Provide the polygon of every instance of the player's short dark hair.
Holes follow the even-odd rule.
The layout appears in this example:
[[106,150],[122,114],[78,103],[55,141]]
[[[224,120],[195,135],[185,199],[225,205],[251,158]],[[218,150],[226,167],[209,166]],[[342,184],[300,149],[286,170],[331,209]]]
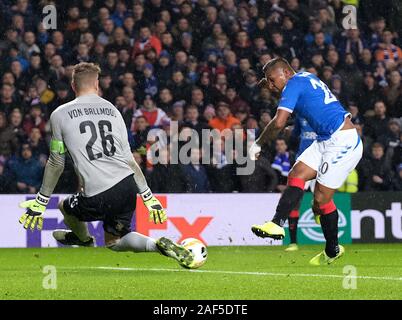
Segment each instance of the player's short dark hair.
[[290,64],[289,63],[286,59],[281,57],[277,57],[277,58],[272,59],[266,63],[263,67],[263,70],[264,74],[268,72],[268,71],[272,69],[276,66],[281,66],[286,68],[292,71],[294,71]]

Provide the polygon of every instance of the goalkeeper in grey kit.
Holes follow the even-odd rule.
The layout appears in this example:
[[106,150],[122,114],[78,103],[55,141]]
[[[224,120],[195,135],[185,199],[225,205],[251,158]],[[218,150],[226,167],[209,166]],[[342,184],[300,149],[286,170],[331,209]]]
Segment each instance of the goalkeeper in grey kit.
[[64,167],[66,151],[71,155],[82,186],[82,191],[60,202],[59,208],[64,216],[65,224],[72,230],[55,230],[52,235],[59,242],[65,245],[94,246],[94,238],[89,234],[86,221],[103,221],[106,248],[107,247],[114,251],[157,252],[175,259],[184,267],[191,267],[193,260],[192,252],[164,237],[156,240],[136,232],[131,232],[130,226],[136,203],[136,197],[138,192],[149,212],[150,218],[155,224],[164,223],[167,219],[166,213],[160,202],[152,193],[141,170],[131,154],[125,123],[119,111],[109,102],[98,95],[98,77],[101,69],[93,63],[80,63],[73,68],[72,87],[76,95],[76,99],[57,108],[50,117],[52,132],[49,160],[46,165],[42,185],[36,199],[23,202],[19,205],[27,210],[18,221],[27,229],[42,229],[43,221],[43,214]]

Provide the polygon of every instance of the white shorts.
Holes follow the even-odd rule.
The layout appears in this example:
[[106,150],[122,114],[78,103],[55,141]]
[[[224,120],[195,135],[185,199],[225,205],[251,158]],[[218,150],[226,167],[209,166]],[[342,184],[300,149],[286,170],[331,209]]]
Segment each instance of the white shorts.
[[307,191],[310,189],[311,192],[314,193],[315,183],[316,185],[316,179],[311,179],[313,180],[306,181],[305,184],[304,190]]
[[355,128],[346,130],[340,130],[335,132],[330,139],[323,141],[315,141],[298,157],[296,162],[300,161],[316,171],[317,171],[317,182],[331,189],[338,189],[344,182],[349,174],[357,165],[362,157],[363,149],[363,144]]

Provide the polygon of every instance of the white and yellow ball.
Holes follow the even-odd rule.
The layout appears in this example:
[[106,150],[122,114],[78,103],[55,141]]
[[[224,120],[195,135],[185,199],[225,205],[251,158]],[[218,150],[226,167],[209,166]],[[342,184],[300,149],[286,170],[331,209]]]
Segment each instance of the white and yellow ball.
[[207,259],[207,255],[208,255],[206,246],[203,242],[198,239],[194,238],[185,238],[180,244],[194,254],[194,261],[190,267],[188,268],[195,269],[196,269],[204,265]]

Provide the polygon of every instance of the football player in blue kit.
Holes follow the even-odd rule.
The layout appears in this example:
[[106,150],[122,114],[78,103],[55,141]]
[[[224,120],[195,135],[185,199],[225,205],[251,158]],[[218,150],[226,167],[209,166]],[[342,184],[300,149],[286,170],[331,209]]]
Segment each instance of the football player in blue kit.
[[260,82],[270,90],[279,92],[281,97],[275,117],[271,121],[264,129],[260,136],[249,149],[249,155],[251,159],[256,159],[261,151],[261,146],[272,142],[284,127],[290,115],[294,112],[307,121],[317,135],[317,139],[298,157],[289,174],[288,178],[287,187],[284,191],[277,206],[273,219],[261,225],[252,225],[252,231],[259,237],[269,237],[275,239],[283,239],[285,234],[283,226],[291,211],[298,206],[303,196],[306,181],[316,179],[312,209],[315,215],[320,216],[320,222],[326,242],[325,249],[309,261],[313,265],[329,264],[333,262],[344,254],[344,247],[338,244],[338,212],[333,199],[334,194],[361,159],[363,150],[362,143],[356,129],[350,119],[351,115],[346,111],[324,82],[313,74],[306,72],[295,72],[286,59],[280,58],[275,58],[266,63],[263,68],[265,76]]

